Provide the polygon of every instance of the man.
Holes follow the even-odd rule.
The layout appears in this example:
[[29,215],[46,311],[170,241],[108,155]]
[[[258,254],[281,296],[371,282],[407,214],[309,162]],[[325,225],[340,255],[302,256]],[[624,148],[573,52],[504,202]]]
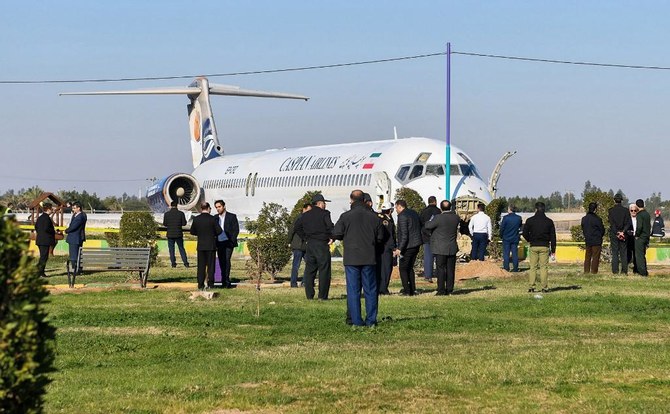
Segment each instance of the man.
[[175,243],[177,244],[183,264],[187,269],[189,265],[188,259],[184,248],[183,231],[183,226],[186,226],[187,222],[184,213],[178,209],[178,202],[174,199],[171,203],[171,209],[164,214],[163,223],[167,230],[166,234],[167,238],[169,254],[172,268],[176,268]]
[[416,292],[414,266],[419,249],[422,243],[421,232],[421,227],[419,215],[413,210],[408,208],[405,200],[396,200],[395,207],[398,219],[396,231],[397,231],[397,247],[394,252],[394,256],[399,257],[399,271],[403,288],[400,295],[413,296]]
[[[384,234],[381,223],[374,212],[366,205],[362,190],[353,190],[350,195],[351,209],[341,215],[334,228],[333,238],[343,240],[344,246],[343,262],[345,269],[347,296],[347,308],[350,314],[352,326],[373,326],[377,324],[378,302],[378,294],[377,281],[375,275],[375,260],[377,244],[382,242]],[[361,313],[361,287],[365,298],[366,317],[364,322]]]
[[468,227],[472,240],[471,260],[477,260],[484,261],[485,257],[486,248],[488,244],[492,239],[492,224],[489,216],[485,214],[485,206],[482,202],[477,204],[478,212],[471,219]]
[[223,230],[218,236],[216,246],[217,254],[222,277],[222,285],[224,289],[233,287],[230,281],[231,261],[233,249],[238,246],[237,240],[239,233],[239,223],[236,215],[226,211],[225,202],[222,200],[215,200],[215,207],[218,214],[219,225]]
[[394,264],[393,252],[396,247],[396,235],[395,224],[391,212],[393,208],[393,203],[387,203],[382,207],[382,211],[378,215],[384,230],[384,239],[380,245],[381,252],[379,260],[377,264],[378,272],[378,290],[380,295],[389,295],[390,293],[388,289]]
[[608,220],[610,224],[610,237],[612,273],[617,275],[620,271],[623,274],[627,274],[628,268],[628,263],[626,255],[626,235],[632,227],[632,224],[629,212],[626,208],[621,205],[623,198],[621,194],[617,193],[614,197],[615,205],[608,210]]
[[298,273],[300,264],[304,256],[306,248],[306,243],[297,233],[295,229],[298,222],[302,217],[303,214],[311,209],[311,204],[305,203],[302,208],[302,212],[296,219],[293,224],[289,233],[289,246],[292,250],[293,254],[293,258],[290,283],[290,288],[298,288]]
[[45,269],[49,256],[50,248],[56,245],[55,235],[56,233],[51,217],[52,211],[52,205],[48,203],[45,203],[42,208],[43,212],[36,221],[35,226],[36,235],[35,239],[35,243],[39,250],[40,254],[38,265],[39,272],[41,277],[46,277]]
[[529,281],[530,286],[528,292],[535,292],[536,288],[536,277],[539,268],[540,276],[540,281],[542,285],[542,292],[548,292],[548,265],[550,253],[554,259],[556,247],[556,235],[554,222],[545,215],[545,205],[542,201],[535,204],[535,215],[531,217],[527,220],[523,230],[523,237],[531,244],[529,258],[530,262]]
[[215,254],[217,247],[217,238],[223,231],[216,217],[210,216],[211,207],[208,202],[201,203],[201,213],[193,219],[190,231],[191,234],[197,236],[197,288],[202,290],[212,288],[214,284],[215,260]]
[[430,243],[436,257],[437,267],[437,295],[449,295],[453,293],[455,277],[456,255],[458,251],[457,238],[460,222],[460,218],[455,212],[451,210],[451,203],[447,200],[443,200],[440,204],[441,214],[436,216],[425,225],[425,229],[431,234]]
[[422,241],[424,249],[424,278],[426,282],[432,283],[433,270],[434,262],[435,262],[431,248],[430,242],[431,238],[430,232],[425,229],[425,225],[435,216],[439,215],[441,212],[437,205],[436,196],[428,196],[428,206],[424,208],[420,214],[420,221],[422,232]]
[[331,258],[329,245],[332,241],[333,225],[329,211],[325,209],[327,200],[320,193],[312,197],[312,208],[303,214],[302,218],[296,225],[296,232],[302,239],[306,240],[305,267],[303,282],[307,299],[312,300],[315,294],[314,282],[318,271],[319,288],[318,300],[327,300],[331,281]]
[[639,211],[638,207],[635,203],[631,203],[628,207],[630,213],[631,223],[632,223],[631,228],[626,234],[626,245],[627,269],[632,262],[633,268],[633,274],[638,274],[638,270],[635,255],[635,234],[637,222],[636,216]]
[[70,264],[74,270],[74,275],[80,274],[82,269],[78,268],[78,258],[80,249],[86,239],[85,232],[85,228],[87,220],[87,216],[82,210],[80,202],[73,202],[72,207],[73,215],[69,224],[68,228],[65,229],[66,237],[66,241],[69,247],[69,256]]
[[646,250],[649,243],[651,232],[651,217],[644,207],[644,202],[642,199],[638,199],[635,204],[636,204],[639,210],[636,218],[635,241],[635,260],[637,265],[638,273],[642,276],[646,277],[648,275],[646,259]]
[[596,214],[597,204],[593,202],[589,204],[587,214],[581,219],[581,227],[584,235],[585,245],[584,274],[598,274],[598,269],[602,246],[602,242],[605,231],[602,219]]
[[519,272],[518,261],[518,246],[520,239],[520,234],[522,226],[522,218],[516,213],[517,209],[513,204],[508,207],[508,214],[503,217],[500,227],[500,236],[502,240],[503,252],[503,267],[506,271],[510,271],[510,252],[512,259],[512,272]]
[[661,240],[664,236],[665,238],[664,221],[661,215],[661,210],[657,209],[655,211],[655,215],[654,220],[652,226],[652,236],[655,237],[659,237]]

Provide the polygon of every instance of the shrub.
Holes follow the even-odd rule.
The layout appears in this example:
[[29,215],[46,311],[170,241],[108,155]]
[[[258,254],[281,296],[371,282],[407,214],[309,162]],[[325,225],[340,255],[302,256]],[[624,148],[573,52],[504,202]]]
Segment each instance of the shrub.
[[288,210],[284,207],[276,203],[264,204],[257,219],[253,221],[247,219],[245,226],[247,231],[255,236],[248,241],[248,246],[251,259],[247,262],[247,266],[259,280],[264,273],[269,273],[273,281],[278,272],[282,270],[289,261],[292,253],[287,241],[290,224]]
[[[156,243],[158,236],[157,231],[158,227],[151,212],[125,212],[122,216],[120,222],[120,229],[118,239],[118,247],[151,247],[151,252],[150,261],[151,265],[157,264],[158,250]],[[107,235],[108,242],[114,239]]]
[[507,208],[507,202],[505,199],[497,198],[494,199],[486,206],[485,213],[490,217],[492,225],[492,240],[488,247],[489,257],[497,259],[502,259],[502,248],[500,235],[500,223],[502,214]]
[[577,242],[584,242],[585,240],[583,232],[581,225],[576,225],[571,227],[570,226],[571,239],[572,241]]
[[41,279],[33,258],[27,255],[28,244],[23,234],[13,221],[0,219],[0,412],[17,413],[40,413],[46,386],[50,381],[47,374],[53,371],[55,329],[49,322],[43,305],[48,294]]

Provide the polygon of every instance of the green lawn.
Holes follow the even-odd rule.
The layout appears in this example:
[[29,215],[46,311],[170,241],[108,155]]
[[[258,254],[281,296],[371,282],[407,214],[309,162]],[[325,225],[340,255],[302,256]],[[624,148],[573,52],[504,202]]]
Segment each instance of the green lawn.
[[[46,400],[46,412],[99,413],[356,412],[664,412],[670,411],[670,277],[579,276],[576,266],[552,266],[549,285],[556,290],[539,299],[526,292],[525,273],[506,279],[479,279],[457,284],[460,294],[448,297],[433,297],[434,285],[420,284],[425,293],[416,297],[381,297],[379,327],[353,329],[344,324],[345,304],[343,286],[332,287],[330,302],[306,301],[302,289],[268,288],[261,291],[261,316],[256,318],[256,290],[244,288],[220,291],[220,298],[191,301],[187,291],[163,289],[86,289],[51,295],[48,307],[53,323],[58,327],[56,369]],[[195,281],[195,269],[155,267],[150,281]],[[106,284],[126,281],[126,274],[101,273],[83,276],[79,281]],[[50,283],[64,283],[58,260],[50,264]],[[334,263],[336,280],[341,282],[342,264]],[[243,263],[237,262],[233,275],[243,275]]]

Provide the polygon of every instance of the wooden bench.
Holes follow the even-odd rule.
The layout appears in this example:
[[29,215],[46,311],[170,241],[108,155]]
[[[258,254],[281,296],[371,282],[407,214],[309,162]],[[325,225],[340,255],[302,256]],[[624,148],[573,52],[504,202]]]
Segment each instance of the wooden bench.
[[69,260],[67,266],[68,283],[71,288],[75,285],[75,276],[81,273],[81,271],[135,271],[139,272],[139,278],[141,287],[146,288],[150,265],[150,248],[132,248],[128,247],[106,248],[87,248],[81,247],[76,267],[72,270]]

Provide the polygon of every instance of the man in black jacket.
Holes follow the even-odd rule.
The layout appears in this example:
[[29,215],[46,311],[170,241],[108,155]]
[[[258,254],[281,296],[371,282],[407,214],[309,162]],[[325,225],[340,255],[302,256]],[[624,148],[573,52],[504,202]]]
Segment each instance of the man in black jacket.
[[298,222],[302,218],[302,214],[311,209],[311,204],[304,204],[302,208],[302,212],[296,219],[293,224],[289,233],[288,242],[289,240],[289,247],[292,249],[293,255],[292,267],[290,281],[290,288],[298,288],[298,273],[300,264],[305,254],[306,248],[306,242],[296,233],[295,229]]
[[45,203],[42,208],[43,212],[36,221],[35,226],[36,235],[35,239],[35,243],[39,250],[40,254],[38,265],[39,272],[41,277],[46,277],[45,269],[51,247],[56,245],[55,235],[56,233],[51,217],[52,211],[52,205],[48,203]]
[[223,231],[218,235],[217,239],[216,248],[221,272],[223,288],[231,288],[232,286],[230,279],[231,263],[232,255],[234,248],[238,246],[237,239],[239,232],[239,223],[236,215],[226,210],[226,203],[222,200],[215,200],[215,207],[218,215],[216,216]]
[[318,271],[319,286],[318,299],[323,300],[327,300],[331,281],[331,258],[329,245],[332,241],[332,237],[333,225],[329,211],[325,209],[327,200],[320,194],[316,194],[312,199],[312,208],[303,214],[302,218],[296,225],[295,231],[300,237],[306,241],[305,268],[303,279],[303,283],[307,299],[313,299],[315,294],[314,285],[314,281]]
[[529,278],[529,292],[534,292],[536,285],[536,277],[539,268],[542,292],[548,292],[548,265],[550,253],[553,259],[556,249],[556,235],[554,222],[545,215],[545,204],[538,201],[535,205],[536,210],[535,215],[528,219],[523,229],[523,236],[530,244],[530,250],[529,259],[530,263]]
[[[197,236],[197,273],[198,289],[212,288],[214,284],[215,258],[217,236],[223,232],[219,224],[218,219],[210,215],[211,208],[208,202],[201,203],[201,213],[194,218],[191,226],[190,233]],[[207,278],[207,283],[205,286],[205,278]]]
[[408,208],[405,200],[397,200],[395,206],[398,219],[397,228],[397,246],[394,255],[399,257],[399,271],[403,288],[401,295],[413,296],[416,292],[414,266],[419,249],[422,243],[420,217],[414,210]]
[[596,214],[597,204],[592,202],[588,207],[588,213],[581,219],[581,226],[585,240],[585,248],[584,271],[585,274],[597,274],[598,270],[603,238],[605,231],[602,219]]
[[644,202],[642,199],[638,199],[635,204],[639,210],[636,217],[635,236],[634,244],[635,254],[635,259],[638,271],[641,276],[648,276],[646,260],[646,250],[649,243],[651,232],[651,217],[644,207]]
[[[343,240],[344,244],[343,264],[345,268],[347,295],[347,306],[350,313],[352,324],[358,326],[373,326],[377,324],[378,301],[378,292],[375,274],[376,246],[382,242],[384,234],[381,222],[373,211],[365,204],[362,190],[354,190],[350,195],[351,209],[341,215],[334,228],[333,238]],[[365,298],[366,316],[364,323],[362,318],[360,300],[362,287]]]
[[431,246],[435,255],[437,263],[437,295],[449,295],[453,293],[455,278],[456,256],[458,250],[457,239],[460,222],[460,218],[451,208],[451,203],[447,200],[443,200],[440,205],[442,213],[426,223],[425,229],[431,233]]
[[435,259],[431,247],[431,237],[430,232],[425,229],[426,223],[430,221],[433,217],[441,214],[440,210],[437,206],[436,196],[430,196],[428,199],[428,206],[423,209],[420,215],[420,221],[422,232],[422,241],[424,249],[424,278],[426,282],[432,283],[433,270]]
[[617,193],[614,197],[615,205],[608,210],[608,218],[610,225],[610,237],[612,274],[617,274],[621,271],[622,274],[627,274],[628,269],[626,236],[632,228],[632,221],[628,210],[621,205],[623,198],[621,194]]
[[184,250],[183,228],[187,223],[184,213],[178,209],[178,202],[174,199],[171,203],[171,209],[164,214],[163,223],[167,230],[166,234],[170,260],[172,268],[176,268],[175,243],[177,244],[183,264],[188,268],[189,264],[185,249]]
[[390,294],[388,289],[394,264],[394,260],[393,253],[396,247],[396,233],[395,224],[392,216],[393,204],[389,202],[384,204],[382,208],[382,212],[377,215],[384,229],[384,239],[378,247],[381,251],[377,265],[378,278],[377,276],[379,294],[386,295]]

